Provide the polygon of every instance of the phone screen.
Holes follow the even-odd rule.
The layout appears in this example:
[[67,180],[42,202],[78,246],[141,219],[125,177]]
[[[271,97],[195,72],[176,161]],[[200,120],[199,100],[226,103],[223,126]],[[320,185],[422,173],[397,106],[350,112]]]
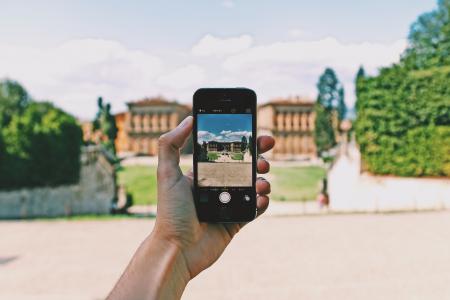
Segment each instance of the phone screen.
[[253,93],[246,89],[203,89],[203,97],[194,97],[194,116],[195,120],[194,137],[194,180],[197,212],[200,220],[215,222],[232,222],[247,221],[253,219],[256,211],[255,172],[256,163],[255,150],[256,98]]

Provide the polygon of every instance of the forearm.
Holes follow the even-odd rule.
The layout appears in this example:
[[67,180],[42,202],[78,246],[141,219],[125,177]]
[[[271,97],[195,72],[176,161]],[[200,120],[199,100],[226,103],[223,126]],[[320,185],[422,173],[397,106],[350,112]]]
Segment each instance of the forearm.
[[133,258],[111,293],[107,299],[180,299],[190,277],[183,257],[178,247],[174,244],[159,238],[153,232],[141,245],[135,254]]

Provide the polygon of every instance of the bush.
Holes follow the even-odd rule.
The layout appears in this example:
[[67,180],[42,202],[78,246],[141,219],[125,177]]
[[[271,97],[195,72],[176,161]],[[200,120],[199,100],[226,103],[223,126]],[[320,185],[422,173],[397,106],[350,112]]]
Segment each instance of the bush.
[[450,176],[448,163],[450,138],[449,134],[450,116],[450,67],[433,68],[420,71],[411,71],[399,65],[381,70],[379,77],[363,78],[358,84],[360,88],[357,104],[357,111],[358,115],[355,126],[355,130],[364,163],[369,171],[379,174],[390,174],[402,176]]
[[51,103],[33,102],[26,107],[23,113],[13,115],[8,125],[1,130],[0,155],[0,188],[16,188],[42,186],[51,186],[78,182],[80,166],[80,148],[82,141],[82,134],[81,129],[74,118],[61,110],[56,108]]

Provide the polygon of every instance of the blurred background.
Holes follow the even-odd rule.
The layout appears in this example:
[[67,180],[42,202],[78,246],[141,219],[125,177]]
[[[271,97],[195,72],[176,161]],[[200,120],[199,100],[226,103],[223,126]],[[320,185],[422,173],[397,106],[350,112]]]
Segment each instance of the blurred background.
[[[158,137],[173,128],[191,113],[193,92],[200,87],[249,87],[258,94],[258,134],[273,135],[277,146],[264,157],[271,161],[271,171],[266,177],[272,184],[271,204],[266,214],[240,233],[221,259],[191,282],[183,296],[187,299],[450,299],[450,217],[450,0],[354,1],[255,1],[251,0],[185,1],[0,1],[0,299],[104,299],[141,241],[152,229],[157,212],[156,173]],[[181,168],[185,171],[192,167],[192,146],[189,142],[182,151]]]

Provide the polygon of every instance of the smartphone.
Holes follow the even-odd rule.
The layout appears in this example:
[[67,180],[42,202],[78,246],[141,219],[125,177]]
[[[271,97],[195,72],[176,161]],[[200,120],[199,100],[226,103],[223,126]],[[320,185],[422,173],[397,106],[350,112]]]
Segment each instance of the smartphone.
[[194,151],[193,159],[194,179],[194,196],[197,215],[201,222],[222,223],[249,222],[256,217],[256,163],[257,159],[256,134],[256,113],[257,97],[253,90],[245,88],[203,88],[196,91],[193,97],[193,105],[194,127],[193,133]]

